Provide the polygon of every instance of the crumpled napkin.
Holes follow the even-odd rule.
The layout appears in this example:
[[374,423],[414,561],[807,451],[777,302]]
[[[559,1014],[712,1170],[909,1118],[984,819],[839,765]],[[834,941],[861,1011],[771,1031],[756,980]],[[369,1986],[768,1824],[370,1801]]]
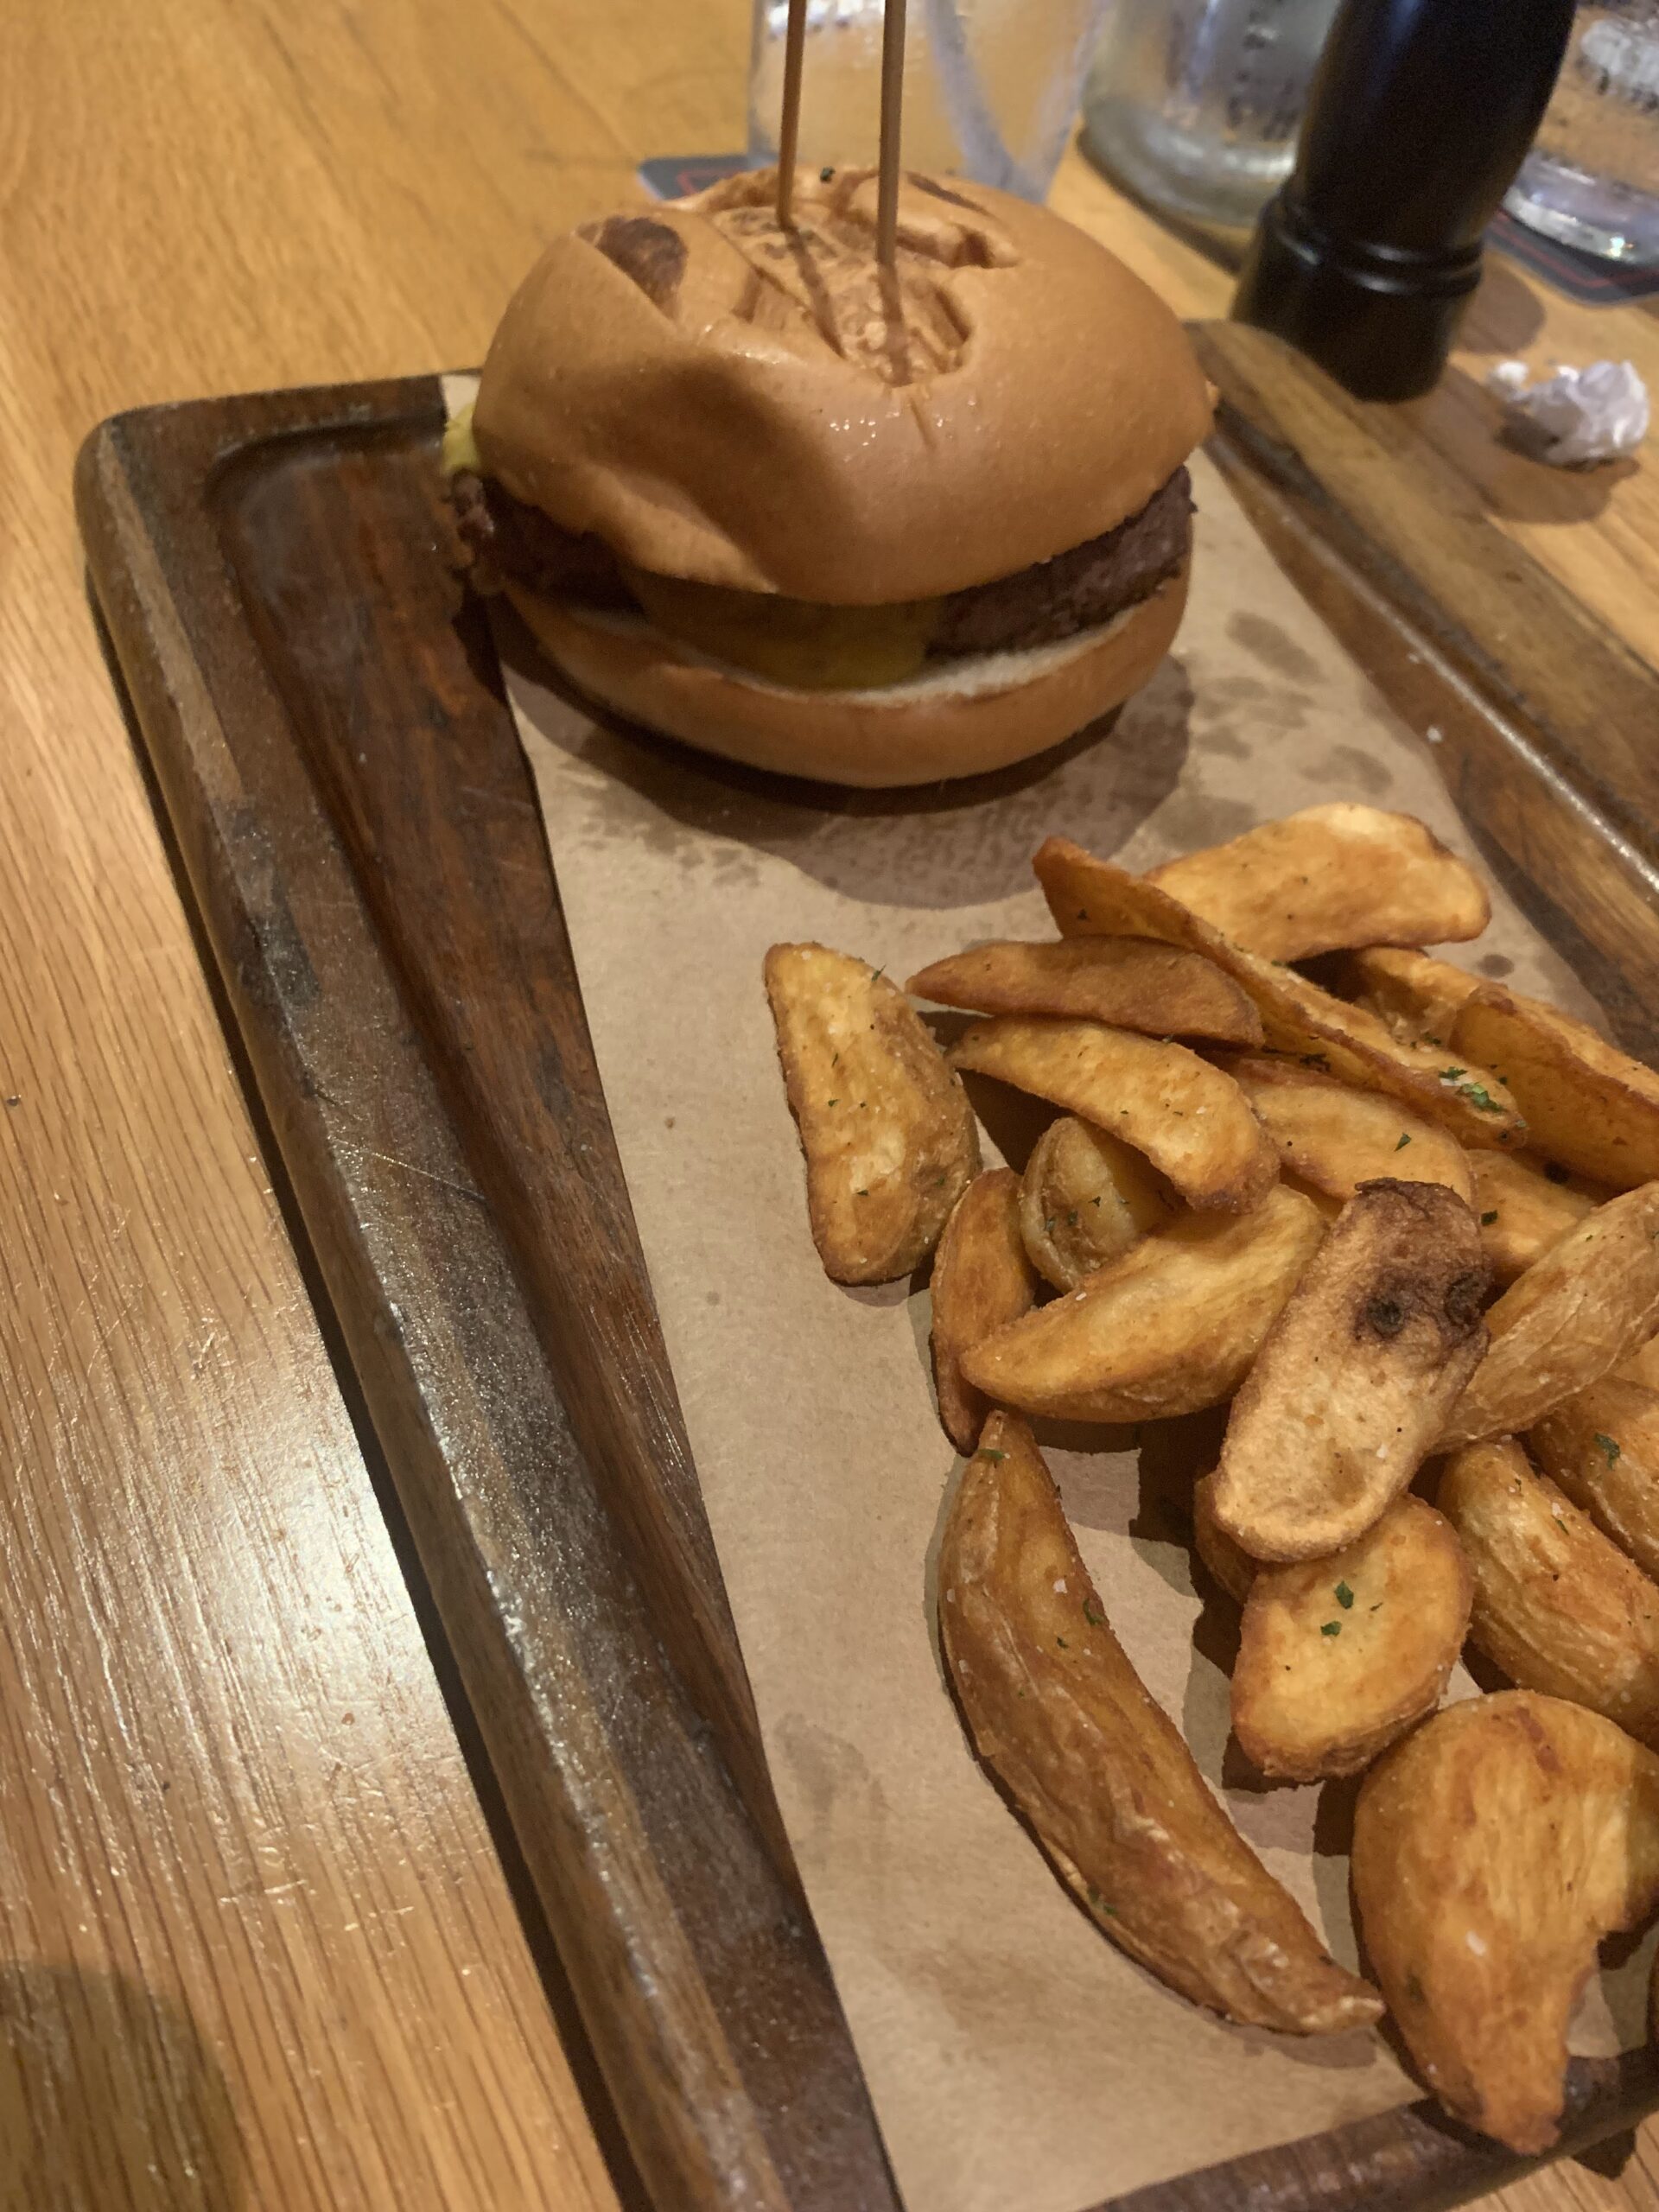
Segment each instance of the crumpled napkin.
[[1580,369],[1563,367],[1552,378],[1530,385],[1526,365],[1516,359],[1497,364],[1486,376],[1486,388],[1503,402],[1505,423],[1518,441],[1536,457],[1558,467],[1584,467],[1629,454],[1641,443],[1649,426],[1649,404],[1646,385],[1630,362],[1603,359]]

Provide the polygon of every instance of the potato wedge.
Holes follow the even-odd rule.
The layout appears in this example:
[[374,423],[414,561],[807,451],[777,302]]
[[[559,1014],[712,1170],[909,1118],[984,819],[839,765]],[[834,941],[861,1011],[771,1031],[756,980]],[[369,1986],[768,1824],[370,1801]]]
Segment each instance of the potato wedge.
[[1287,1561],[1323,1557],[1358,1539],[1409,1483],[1479,1362],[1486,1342],[1479,1309],[1488,1280],[1473,1216],[1456,1194],[1438,1185],[1383,1181],[1368,1184],[1347,1204],[1274,1324],[1232,1407],[1216,1478],[1212,1503],[1217,1523],[1255,1559]]
[[805,1157],[809,1215],[813,1237],[828,1274],[847,1284],[882,1282],[907,1275],[931,1252],[956,1202],[979,1166],[978,1128],[960,1081],[902,994],[863,960],[814,944],[775,944],[766,956],[764,972],[786,1090]]
[[1614,1370],[1621,1379],[1643,1382],[1649,1388],[1659,1389],[1659,1336],[1650,1338]]
[[1142,938],[989,943],[935,963],[911,977],[906,988],[912,995],[941,1005],[986,1014],[1044,1014],[1087,1019],[1159,1037],[1192,1037],[1243,1046],[1262,1042],[1262,1024],[1254,1004],[1237,982],[1201,956]]
[[1462,1539],[1475,1582],[1471,1641],[1518,1686],[1568,1700],[1605,1715],[1645,1743],[1659,1738],[1659,1590],[1510,1440],[1468,1446],[1450,1458],[1442,1473],[1437,1503]]
[[1659,1178],[1659,1075],[1614,1046],[1588,1025],[1543,1002],[1491,982],[1469,997],[1458,1014],[1452,1040],[1457,1053],[1498,1068],[1528,1123],[1530,1144],[1555,1161],[1620,1192]]
[[1659,1319],[1659,1182],[1611,1199],[1588,1215],[1506,1290],[1486,1315],[1491,1347],[1448,1420],[1439,1448],[1529,1429],[1558,1405],[1617,1367],[1651,1335]]
[[1345,1203],[1362,1183],[1390,1177],[1445,1185],[1469,1204],[1475,1194],[1470,1157],[1453,1138],[1382,1091],[1356,1090],[1294,1061],[1251,1056],[1226,1064],[1281,1153],[1281,1166],[1301,1182]]
[[1477,938],[1491,921],[1490,897],[1482,880],[1414,817],[1348,801],[1319,804],[1262,824],[1224,844],[1187,855],[1147,872],[1152,880],[1240,945],[1268,959],[1294,961],[1313,954],[1357,946],[1431,944]]
[[1046,1017],[994,1016],[969,1026],[947,1054],[951,1067],[986,1074],[1045,1098],[1094,1123],[1145,1154],[1189,1204],[1202,1210],[1249,1211],[1278,1178],[1277,1154],[1232,1078],[1181,1045],[1090,1022]]
[[1548,1698],[1514,1691],[1452,1705],[1388,1754],[1365,1779],[1357,1799],[1351,1859],[1352,1891],[1365,1946],[1396,2023],[1425,2081],[1452,2115],[1522,2153],[1542,2153],[1556,2141],[1564,2099],[1568,2021],[1605,1936],[1640,1925],[1659,1902],[1659,1760],[1602,1718]]
[[1037,1277],[1026,1252],[1020,1224],[1020,1179],[1010,1169],[998,1168],[979,1174],[958,1199],[938,1243],[931,1281],[931,1349],[939,1415],[947,1436],[964,1455],[974,1450],[988,1409],[988,1401],[961,1375],[961,1353],[1031,1308],[1036,1296]]
[[1637,1382],[1609,1376],[1563,1403],[1528,1433],[1527,1445],[1542,1469],[1616,1545],[1649,1576],[1659,1582],[1659,1392]]
[[1112,1422],[1172,1416],[1220,1403],[1234,1393],[1325,1232],[1324,1222],[1312,1200],[1280,1185],[1252,1213],[1239,1217],[1184,1214],[1166,1230],[1143,1238],[1123,1258],[1085,1280],[1080,1289],[1015,1321],[962,1357],[966,1378],[995,1402],[1046,1416]]
[[1178,1730],[1150,1697],[1107,1623],[1047,1471],[1023,1421],[994,1412],[954,1499],[941,1541],[938,1572],[940,1640],[977,1751],[1012,1796],[1067,1886],[1107,1936],[1181,1993],[1236,2020],[1302,2034],[1337,2033],[1372,2022],[1382,2010],[1373,1990],[1331,1960],[1295,1903],[1259,1862],[1207,1787]]
[[1199,1560],[1216,1584],[1242,1608],[1261,1566],[1218,1524],[1214,1510],[1215,1476],[1213,1471],[1196,1483],[1193,1494],[1194,1547]]
[[1033,862],[1058,925],[1064,935],[1143,936],[1203,953],[1236,978],[1254,1001],[1262,1017],[1266,1043],[1349,1084],[1395,1096],[1472,1147],[1519,1145],[1525,1123],[1501,1083],[1484,1070],[1452,1060],[1444,1051],[1400,1040],[1378,1015],[1325,992],[1287,968],[1245,951],[1153,882],[1096,858],[1066,839],[1048,838]]
[[1528,1124],[1529,1141],[1538,1153],[1618,1192],[1659,1177],[1659,1076],[1575,1017],[1540,1001],[1421,954],[1378,950],[1355,954],[1344,965],[1344,984],[1408,1039],[1440,1038],[1457,1056],[1496,1070]]
[[1506,1287],[1560,1243],[1599,1204],[1596,1198],[1554,1176],[1533,1160],[1504,1153],[1480,1152],[1469,1154],[1475,1185],[1474,1204],[1481,1230],[1482,1243],[1497,1284]]
[[1120,1257],[1145,1235],[1169,1224],[1179,1208],[1173,1192],[1139,1153],[1087,1122],[1065,1115],[1055,1120],[1039,1140],[1026,1166],[1020,1198],[1020,1223],[1027,1253],[1039,1273],[1058,1289],[1075,1289],[1085,1276]]
[[1232,1730],[1242,1749],[1265,1777],[1304,1781],[1360,1773],[1395,1739],[1438,1707],[1468,1630],[1474,1586],[1460,1543],[1449,1522],[1419,1498],[1406,1493],[1357,1540],[1325,1559],[1260,1568],[1247,1592],[1231,1689]]
[[1482,979],[1451,963],[1415,950],[1377,947],[1352,952],[1340,964],[1338,988],[1342,995],[1352,997],[1379,1015],[1396,1035],[1407,1041],[1445,1048],[1452,1043],[1458,1013],[1467,999],[1482,988]]

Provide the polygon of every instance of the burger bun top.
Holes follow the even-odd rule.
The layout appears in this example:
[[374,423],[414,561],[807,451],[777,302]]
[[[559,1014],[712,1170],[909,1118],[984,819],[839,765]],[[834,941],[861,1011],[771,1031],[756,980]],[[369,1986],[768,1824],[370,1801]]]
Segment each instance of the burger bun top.
[[473,422],[486,472],[571,531],[596,534],[627,563],[668,575],[834,604],[876,605],[942,595],[1018,571],[1110,530],[1141,509],[1210,429],[1210,391],[1179,321],[1150,289],[1106,250],[1052,212],[979,185],[908,177],[899,194],[899,316],[874,254],[874,172],[798,173],[791,231],[776,224],[772,172],[747,172],[689,200],[588,224],[551,242],[511,302],[486,360]]

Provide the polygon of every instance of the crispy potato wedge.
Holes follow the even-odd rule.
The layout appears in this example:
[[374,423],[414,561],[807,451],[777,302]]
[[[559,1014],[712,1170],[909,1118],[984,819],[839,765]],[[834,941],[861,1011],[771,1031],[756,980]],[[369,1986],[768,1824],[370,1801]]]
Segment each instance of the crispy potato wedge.
[[1481,1359],[1486,1339],[1479,1307],[1489,1280],[1472,1214],[1460,1198],[1442,1185],[1385,1181],[1369,1183],[1345,1206],[1270,1329],[1231,1409],[1211,1500],[1217,1524],[1257,1560],[1286,1561],[1325,1557],[1359,1537],[1409,1483]]
[[1260,1568],[1243,1603],[1240,1648],[1230,1685],[1233,1731],[1240,1746],[1265,1777],[1305,1781],[1363,1772],[1391,1742],[1438,1707],[1467,1632],[1473,1593],[1471,1575],[1457,1535],[1443,1516],[1419,1498],[1406,1493],[1357,1540],[1325,1559]]
[[1357,953],[1343,964],[1344,986],[1382,1015],[1401,1035],[1416,1040],[1441,1039],[1458,1057],[1497,1071],[1528,1125],[1529,1141],[1539,1153],[1618,1192],[1659,1177],[1659,1075],[1614,1046],[1587,1024],[1546,1003],[1421,954],[1377,950]]
[[1085,1276],[1123,1255],[1142,1236],[1168,1224],[1179,1207],[1173,1192],[1139,1153],[1085,1121],[1063,1115],[1049,1125],[1029,1156],[1020,1188],[1020,1220],[1026,1251],[1039,1274],[1058,1289],[1075,1289]]
[[1402,1039],[1440,1048],[1451,1046],[1459,1010],[1482,985],[1482,979],[1451,963],[1416,950],[1378,947],[1352,952],[1340,963],[1339,990],[1376,1012]]
[[1590,1026],[1545,1003],[1490,982],[1468,998],[1458,1014],[1452,1041],[1457,1053],[1498,1068],[1526,1119],[1531,1144],[1556,1162],[1621,1192],[1659,1177],[1659,1075],[1611,1045]]
[[1659,1392],[1644,1384],[1611,1375],[1563,1403],[1529,1433],[1526,1443],[1543,1470],[1622,1551],[1650,1577],[1659,1582]]
[[1606,1715],[1644,1743],[1659,1738],[1659,1590],[1548,1478],[1536,1471],[1520,1446],[1508,1440],[1468,1446],[1451,1457],[1441,1475],[1437,1503],[1462,1539],[1475,1582],[1471,1639],[1516,1685],[1567,1700]]
[[1614,1370],[1622,1379],[1642,1382],[1652,1389],[1659,1389],[1659,1335],[1649,1338]]
[[961,1375],[961,1353],[1030,1309],[1035,1300],[1037,1281],[1020,1230],[1020,1179],[1010,1169],[1000,1168],[980,1173],[962,1195],[947,1223],[936,1254],[931,1282],[931,1350],[940,1420],[949,1438],[964,1455],[974,1451],[988,1408],[988,1401]]
[[1433,1125],[1383,1092],[1357,1090],[1288,1059],[1251,1057],[1229,1061],[1228,1068],[1279,1149],[1282,1167],[1301,1182],[1344,1203],[1363,1182],[1395,1177],[1445,1185],[1469,1204],[1475,1194],[1469,1155],[1446,1131]]
[[1242,1608],[1261,1566],[1220,1526],[1214,1511],[1215,1476],[1213,1471],[1196,1483],[1193,1494],[1194,1548],[1200,1561],[1217,1586]]
[[1262,1024],[1253,1002],[1236,981],[1199,955],[1143,938],[988,943],[938,962],[909,978],[907,991],[937,1004],[986,1014],[1044,1014],[1092,1020],[1159,1037],[1193,1037],[1244,1046],[1262,1042]]
[[1394,2017],[1424,2079],[1452,2115],[1523,2154],[1545,2152],[1556,2141],[1564,2099],[1568,2021],[1605,1936],[1640,1925],[1659,1902],[1659,1760],[1602,1718],[1549,1698],[1516,1691],[1452,1705],[1379,1761],[1358,1793],[1351,1859],[1352,1891],[1365,1946]]
[[1506,1154],[1482,1152],[1469,1154],[1475,1185],[1474,1204],[1481,1230],[1482,1243],[1497,1284],[1506,1287],[1562,1240],[1599,1203],[1597,1198],[1553,1176],[1534,1160]]
[[995,1412],[954,1499],[941,1541],[938,1570],[940,1637],[956,1691],[979,1754],[1011,1795],[1069,1889],[1106,1936],[1175,1989],[1234,2020],[1303,2034],[1338,2033],[1376,2020],[1382,2008],[1372,1989],[1330,1959],[1299,1908],[1243,1840],[1202,1777],[1178,1730],[1150,1697],[1107,1623],[1047,1471],[1023,1421]]
[[1325,992],[1287,968],[1243,950],[1156,884],[1096,858],[1066,839],[1048,838],[1033,862],[1058,925],[1064,935],[1141,935],[1201,952],[1234,977],[1255,1001],[1267,1044],[1357,1088],[1386,1091],[1474,1148],[1520,1144],[1525,1122],[1500,1081],[1483,1070],[1452,1061],[1442,1050],[1400,1040],[1378,1015]]
[[1556,1406],[1612,1370],[1651,1335],[1659,1319],[1659,1182],[1617,1197],[1589,1214],[1507,1289],[1486,1315],[1491,1346],[1447,1421],[1440,1448],[1530,1428]]
[[805,1157],[810,1230],[827,1273],[839,1282],[874,1283],[905,1277],[931,1252],[954,1205],[979,1166],[978,1128],[958,1077],[948,1067],[933,1039],[899,990],[862,960],[814,944],[774,944],[765,957],[765,978],[789,1101]]
[[1190,854],[1149,871],[1150,880],[1240,945],[1268,959],[1294,961],[1313,954],[1355,946],[1421,944],[1477,938],[1491,921],[1490,896],[1479,878],[1414,817],[1349,801],[1316,805],[1262,824],[1224,844]]
[[1312,1200],[1280,1185],[1252,1213],[1239,1217],[1185,1214],[1086,1281],[1078,1290],[1017,1320],[962,1356],[967,1379],[995,1402],[1046,1416],[1112,1422],[1172,1416],[1222,1402],[1234,1393],[1325,1232],[1324,1222]]
[[1091,1022],[1046,1017],[994,1016],[969,1026],[947,1055],[952,1068],[986,1074],[1047,1099],[1107,1130],[1146,1155],[1189,1204],[1202,1210],[1249,1211],[1278,1178],[1277,1154],[1232,1078],[1181,1045]]

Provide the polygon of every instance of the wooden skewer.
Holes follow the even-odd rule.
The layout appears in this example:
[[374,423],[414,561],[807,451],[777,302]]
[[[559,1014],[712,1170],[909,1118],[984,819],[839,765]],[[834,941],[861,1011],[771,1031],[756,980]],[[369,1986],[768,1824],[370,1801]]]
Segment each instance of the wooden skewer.
[[789,0],[785,61],[782,111],[779,128],[776,206],[779,226],[786,231],[791,226],[793,188],[797,160],[808,0]]
[[901,170],[901,124],[906,30],[906,0],[885,0],[881,73],[877,235],[877,262],[890,271],[896,270],[898,198]]

